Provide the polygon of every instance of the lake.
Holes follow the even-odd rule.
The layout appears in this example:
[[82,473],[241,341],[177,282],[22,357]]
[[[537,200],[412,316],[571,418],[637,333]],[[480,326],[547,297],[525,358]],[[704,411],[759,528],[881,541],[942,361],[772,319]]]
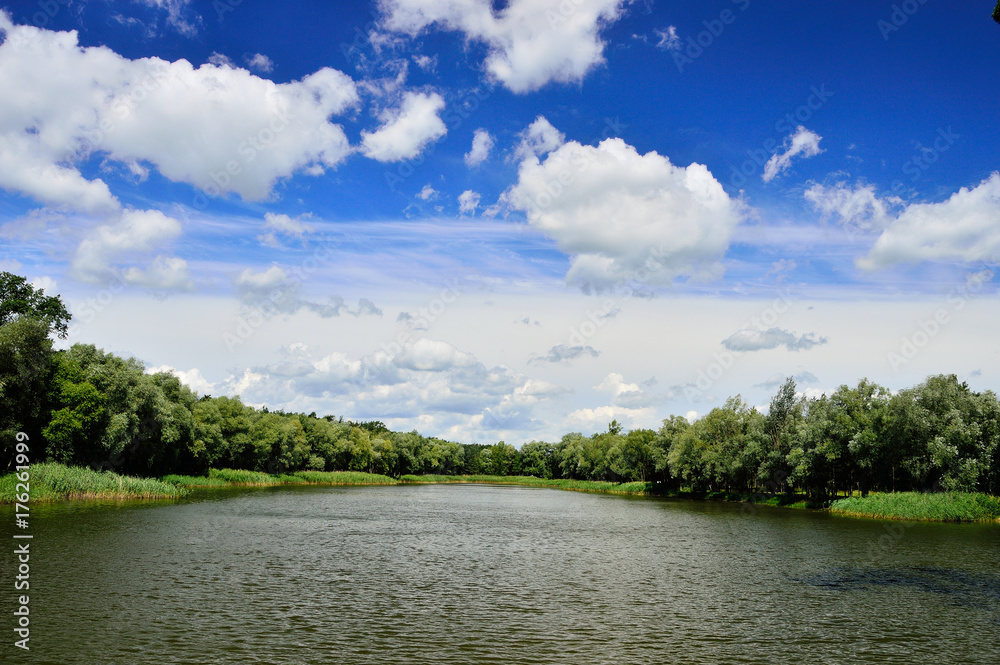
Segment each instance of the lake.
[[[0,558],[4,583],[4,662],[80,664],[195,663],[793,663],[1000,663],[1000,527],[995,525],[903,524],[835,517],[825,513],[708,502],[610,496],[523,487],[474,485],[426,485],[346,488],[308,487],[251,488],[202,492],[180,502],[112,504],[80,502],[32,506],[30,654],[13,647],[12,554]],[[13,510],[5,505],[0,519],[13,522]]]

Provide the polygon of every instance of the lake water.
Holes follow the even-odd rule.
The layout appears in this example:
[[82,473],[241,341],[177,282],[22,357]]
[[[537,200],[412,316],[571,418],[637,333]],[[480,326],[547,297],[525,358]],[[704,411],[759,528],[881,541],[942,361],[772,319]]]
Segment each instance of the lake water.
[[[1,556],[5,645],[0,645],[0,662],[80,664],[197,663],[907,663],[1000,663],[1000,526],[895,523],[838,518],[822,513],[721,503],[606,496],[535,488],[469,485],[248,489],[203,493],[177,503],[35,505],[32,516],[30,654],[13,647],[12,554]],[[13,523],[12,510],[4,506],[0,519]]]

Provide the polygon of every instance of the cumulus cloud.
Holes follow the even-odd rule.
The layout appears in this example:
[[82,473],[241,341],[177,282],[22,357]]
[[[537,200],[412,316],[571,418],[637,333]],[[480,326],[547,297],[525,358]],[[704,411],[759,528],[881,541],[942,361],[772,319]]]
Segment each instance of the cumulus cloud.
[[458,198],[459,202],[460,212],[462,214],[472,214],[479,205],[481,198],[480,194],[471,190],[465,190]]
[[208,395],[214,392],[216,388],[215,384],[211,383],[203,376],[198,368],[193,368],[187,371],[178,370],[168,365],[162,365],[145,369],[147,374],[167,373],[176,376],[181,382],[192,390],[200,395]]
[[900,263],[916,263],[924,261],[951,261],[965,263],[980,261],[996,262],[1000,256],[1000,172],[996,172],[972,189],[964,187],[944,201],[937,203],[920,203],[908,205],[883,231],[868,254],[857,261],[857,265],[864,270],[876,270]]
[[426,184],[417,195],[417,197],[424,201],[434,200],[439,194],[439,192],[433,188],[430,184]]
[[766,182],[771,181],[790,166],[793,158],[800,156],[804,158],[812,157],[822,152],[819,143],[822,137],[800,125],[794,134],[786,138],[784,145],[785,152],[772,155],[765,165],[761,178]]
[[76,31],[58,32],[14,25],[7,14],[0,12],[0,29],[7,37],[0,46],[0,88],[6,92],[0,134],[0,187],[19,191],[45,204],[96,214],[112,214],[121,207],[102,180],[85,178],[78,165],[96,155],[134,170],[153,168],[172,181],[189,183],[213,195],[235,193],[248,200],[265,200],[278,179],[312,168],[336,167],[351,151],[342,127],[328,121],[359,101],[355,83],[342,72],[325,68],[294,82],[277,84],[230,65],[206,63],[197,68],[185,60],[169,62],[156,58],[130,60],[105,47],[80,47]]
[[445,342],[422,338],[408,346],[395,357],[395,364],[399,367],[409,370],[439,372],[455,367],[466,367],[474,365],[477,361],[473,355],[460,351],[455,347]]
[[[125,259],[147,254],[179,236],[182,230],[180,222],[156,210],[125,209],[116,222],[100,225],[87,234],[79,245],[71,261],[72,274],[79,280],[93,284],[99,284],[107,281],[114,266]],[[170,284],[186,283],[186,264],[180,259],[175,260],[160,256],[154,263],[153,272],[135,270],[127,272],[139,284],[155,280],[154,276],[164,277],[171,274]]]
[[149,289],[158,290],[185,291],[193,290],[194,285],[191,279],[187,262],[183,259],[176,257],[169,257],[160,255],[155,257],[151,264],[145,268],[131,267],[124,271],[123,276],[126,282]]
[[487,159],[495,141],[492,135],[486,129],[477,129],[474,133],[472,145],[470,151],[464,155],[464,160],[467,166],[471,168],[478,166]]
[[515,159],[522,160],[532,156],[542,156],[562,146],[565,141],[565,135],[559,131],[543,116],[538,116],[527,128],[520,133],[520,142],[514,153]]
[[740,330],[721,342],[729,351],[748,352],[773,349],[783,345],[790,351],[808,350],[818,345],[826,344],[829,340],[825,337],[817,337],[815,333],[809,333],[800,335],[775,327],[764,330],[747,328]]
[[554,240],[560,250],[573,257],[566,281],[580,285],[585,291],[609,289],[624,282],[637,279],[652,285],[667,285],[678,277],[703,278],[717,277],[722,270],[719,260],[728,247],[731,233],[744,216],[742,203],[731,198],[704,165],[676,166],[654,151],[641,156],[634,148],[616,137],[591,147],[570,140],[541,159],[527,155],[520,164],[517,183],[504,193],[504,200],[512,209],[525,211],[529,224]]
[[578,82],[594,67],[604,62],[604,45],[599,32],[622,16],[625,0],[575,0],[571,3],[554,0],[510,0],[500,11],[494,11],[491,0],[380,0],[379,7],[383,15],[382,26],[389,31],[415,36],[433,26],[445,30],[462,32],[467,40],[485,43],[488,51],[484,65],[489,77],[500,82],[516,94],[538,89],[550,82]]
[[354,316],[374,316],[381,317],[383,313],[372,301],[364,298],[360,299],[356,308],[348,307],[342,297],[332,295],[326,303],[319,303],[306,299],[303,295],[302,283],[287,274],[283,268],[272,266],[266,270],[258,271],[248,268],[242,271],[233,281],[238,296],[243,304],[261,311],[266,315],[275,313],[292,314],[302,310],[307,310],[325,318],[340,316],[342,313]]
[[362,132],[362,150],[366,156],[381,162],[394,162],[415,157],[429,143],[442,137],[447,133],[447,128],[439,115],[446,105],[443,99],[437,92],[430,94],[409,92],[404,95],[403,103],[399,109],[383,112],[380,117],[383,125],[374,132]]
[[628,429],[654,426],[656,414],[652,407],[638,408],[630,408],[622,406],[610,405],[593,408],[586,408],[573,411],[567,415],[564,424],[564,429],[588,432],[604,431],[612,420],[616,420]]
[[579,345],[575,346],[561,344],[553,346],[545,355],[533,355],[529,360],[529,364],[561,363],[571,361],[584,356],[597,358],[601,353],[590,346]]

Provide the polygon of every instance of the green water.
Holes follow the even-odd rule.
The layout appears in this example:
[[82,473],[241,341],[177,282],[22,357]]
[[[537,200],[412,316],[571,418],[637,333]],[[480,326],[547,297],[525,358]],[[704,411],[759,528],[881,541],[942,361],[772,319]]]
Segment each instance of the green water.
[[[901,524],[835,517],[828,514],[717,503],[606,496],[521,487],[465,485],[348,488],[292,487],[214,491],[173,503],[115,505],[76,503],[32,507],[30,653],[14,648],[14,554],[0,555],[4,628],[0,662],[80,664],[195,663],[991,663],[1000,663],[1000,527],[987,525]],[[0,519],[12,526],[13,511],[5,506]],[[13,544],[9,525],[0,533]]]

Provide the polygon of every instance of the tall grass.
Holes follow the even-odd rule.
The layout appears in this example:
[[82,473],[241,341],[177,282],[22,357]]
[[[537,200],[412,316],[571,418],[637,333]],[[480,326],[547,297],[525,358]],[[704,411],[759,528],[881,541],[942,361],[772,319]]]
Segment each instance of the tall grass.
[[544,479],[531,476],[508,476],[474,475],[455,476],[427,474],[425,475],[403,475],[400,480],[404,483],[413,484],[446,483],[466,483],[509,484],[555,488],[567,490],[599,493],[641,495],[654,494],[653,483],[639,481],[622,483],[565,479]]
[[399,481],[386,475],[347,471],[326,472],[316,471],[299,471],[294,474],[296,478],[302,479],[312,484],[337,485],[396,485]]
[[833,513],[852,516],[923,521],[967,522],[986,522],[1000,519],[1000,498],[978,493],[961,493],[957,492],[933,493],[898,492],[870,494],[866,497],[853,497],[839,500],[832,503],[830,509]]
[[[81,467],[70,467],[56,463],[37,463],[30,466],[30,501],[47,501],[83,498],[144,499],[176,498],[186,494],[186,490],[176,485],[153,479],[147,479],[124,476],[111,472],[100,472]],[[13,473],[0,477],[0,503],[11,503],[15,502],[17,479]]]
[[399,481],[384,475],[357,472],[336,472],[300,471],[289,474],[269,474],[264,472],[233,469],[210,469],[207,476],[192,476],[172,475],[164,476],[162,481],[185,487],[265,486],[318,484],[323,485],[394,485]]

